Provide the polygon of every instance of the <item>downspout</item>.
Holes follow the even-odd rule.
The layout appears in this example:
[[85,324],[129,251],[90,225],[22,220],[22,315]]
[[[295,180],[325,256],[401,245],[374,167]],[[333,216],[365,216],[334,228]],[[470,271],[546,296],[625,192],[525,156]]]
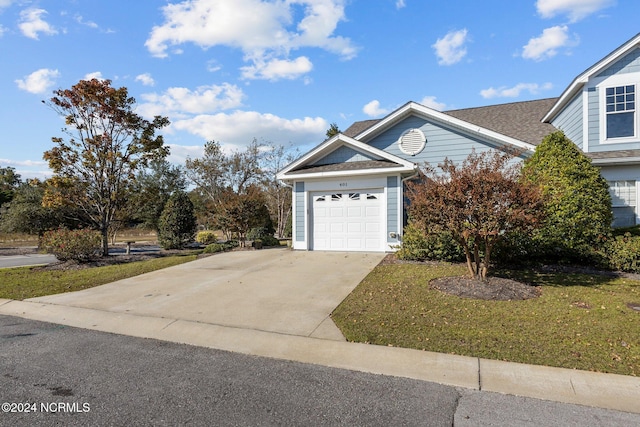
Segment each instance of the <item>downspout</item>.
[[[405,209],[404,208],[404,194],[405,182],[409,180],[414,178],[419,175],[419,170],[417,166],[417,164],[414,170],[414,172],[410,175],[401,179],[401,198],[402,198],[401,202],[403,205],[403,209],[402,209],[403,215],[404,213]],[[403,218],[398,219],[402,221],[403,225],[401,228],[401,230],[398,234],[398,239],[401,243],[402,239],[404,230],[404,215],[403,216]]]

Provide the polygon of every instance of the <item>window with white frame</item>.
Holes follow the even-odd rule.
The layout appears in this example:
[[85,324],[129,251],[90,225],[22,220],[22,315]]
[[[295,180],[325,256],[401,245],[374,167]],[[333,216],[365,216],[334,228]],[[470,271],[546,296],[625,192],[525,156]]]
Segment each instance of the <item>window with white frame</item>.
[[632,226],[636,224],[637,191],[635,180],[619,180],[615,181],[609,181],[609,191],[612,202],[612,208],[614,216],[613,227],[619,227]]
[[635,85],[621,85],[623,86],[606,87],[605,92],[606,135],[607,139],[634,137],[636,125],[635,122],[636,104],[635,99]]
[[611,197],[613,207],[617,207],[636,206],[636,180],[621,180],[619,181],[609,181],[609,190]]

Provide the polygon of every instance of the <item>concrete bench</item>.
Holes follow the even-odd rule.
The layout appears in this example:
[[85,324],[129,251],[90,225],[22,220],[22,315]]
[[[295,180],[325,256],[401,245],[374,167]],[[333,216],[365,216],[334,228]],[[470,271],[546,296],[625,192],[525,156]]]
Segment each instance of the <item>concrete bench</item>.
[[128,255],[130,254],[131,244],[135,243],[135,241],[126,241],[126,250],[125,254]]

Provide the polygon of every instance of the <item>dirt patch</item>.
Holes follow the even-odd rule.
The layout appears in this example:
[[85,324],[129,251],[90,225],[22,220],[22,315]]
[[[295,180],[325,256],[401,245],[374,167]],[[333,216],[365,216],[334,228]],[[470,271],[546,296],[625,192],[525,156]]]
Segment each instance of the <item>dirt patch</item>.
[[478,280],[467,277],[443,277],[431,281],[429,285],[433,288],[449,294],[465,298],[506,301],[513,300],[522,300],[540,297],[540,290],[538,287],[526,284],[509,279],[496,277],[490,277],[483,280]]

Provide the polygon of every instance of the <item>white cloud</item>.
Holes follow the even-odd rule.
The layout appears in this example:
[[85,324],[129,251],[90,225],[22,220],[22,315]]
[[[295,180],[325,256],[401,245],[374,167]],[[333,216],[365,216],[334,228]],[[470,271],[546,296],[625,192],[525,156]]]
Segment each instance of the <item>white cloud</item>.
[[50,90],[55,84],[55,79],[61,76],[60,75],[59,71],[45,68],[42,68],[30,74],[23,79],[17,79],[15,82],[21,90],[36,94],[41,94]]
[[170,153],[167,159],[170,163],[180,165],[184,165],[187,158],[198,158],[203,156],[204,152],[204,145],[186,146],[175,144],[166,144],[170,151]]
[[83,80],[90,80],[95,79],[100,80],[104,80],[102,73],[100,71],[96,71],[96,72],[87,73],[83,78]]
[[150,73],[144,73],[137,76],[136,75],[135,81],[140,81],[143,85],[148,86],[154,86],[155,82]]
[[[344,7],[345,0],[303,0],[274,2],[262,0],[220,0],[213,2],[206,0],[191,0],[163,7],[165,23],[153,28],[144,46],[156,57],[168,57],[167,49],[186,43],[193,43],[205,49],[210,47],[222,45],[243,50],[245,62],[252,64],[244,68],[246,77],[262,78],[269,73],[271,80],[301,75],[303,70],[311,71],[309,59],[304,57],[292,61],[288,59],[289,51],[305,47],[317,47],[336,54],[345,59],[352,59],[358,51],[350,39],[334,35],[338,22],[345,20]],[[303,17],[296,23],[296,12],[303,12]],[[283,74],[281,78],[277,73],[279,68]],[[271,69],[263,69],[270,65]]]
[[41,166],[45,166],[49,164],[46,161],[38,160],[22,160],[24,161],[0,158],[0,165],[16,167],[26,167]]
[[615,0],[537,0],[536,4],[537,12],[544,18],[551,18],[560,15],[567,15],[571,22],[576,22],[599,10],[606,8],[615,4]]
[[146,102],[138,106],[138,112],[145,117],[152,117],[156,115],[166,115],[172,117],[184,118],[189,114],[196,114],[211,113],[238,107],[242,105],[242,101],[245,96],[242,90],[235,85],[224,83],[220,85],[201,86],[192,91],[187,88],[177,87],[169,88],[162,94],[151,93],[140,96]]
[[91,28],[98,28],[98,24],[92,21],[85,21],[83,17],[80,15],[75,15],[74,19],[80,24],[83,25],[87,26]]
[[223,146],[245,147],[255,138],[266,141],[286,144],[291,142],[296,145],[314,143],[322,140],[329,124],[325,119],[318,117],[305,117],[301,119],[285,119],[272,114],[261,113],[253,111],[236,111],[230,114],[222,113],[211,115],[201,115],[187,119],[176,121],[170,126],[176,130],[186,131],[199,136],[207,140],[212,140],[220,141]]
[[559,48],[573,46],[577,44],[577,39],[573,40],[569,38],[568,32],[568,28],[565,24],[564,26],[556,26],[544,29],[542,34],[539,37],[531,38],[527,44],[523,48],[522,57],[526,59],[531,59],[535,61],[540,61],[551,58],[557,54]]
[[399,9],[406,7],[406,5],[405,0],[396,0],[396,8]]
[[0,0],[0,9],[5,8],[9,6],[13,3],[14,0]]
[[7,28],[2,26],[1,24],[0,27],[0,37],[2,37],[5,32],[9,30]]
[[27,37],[37,40],[40,32],[46,35],[53,35],[58,33],[58,31],[48,23],[41,18],[48,13],[45,9],[30,8],[20,12],[20,24],[18,25],[23,34]]
[[467,41],[468,32],[466,28],[458,31],[451,31],[442,38],[438,39],[432,46],[435,50],[439,65],[452,65],[460,61],[467,53],[466,47],[464,45]]
[[434,96],[425,96],[419,103],[423,105],[439,111],[441,111],[445,109],[447,104],[436,101],[436,97]]
[[364,106],[362,111],[366,114],[371,117],[377,117],[388,114],[389,110],[380,107],[380,102],[377,100],[372,100]]
[[541,85],[534,83],[520,83],[510,88],[504,86],[497,88],[491,87],[487,89],[481,90],[480,94],[484,99],[499,98],[514,98],[519,97],[522,91],[527,91],[532,94],[537,94],[541,91],[551,90],[554,86],[550,83],[545,83]]
[[259,60],[250,66],[242,67],[242,77],[246,79],[262,79],[274,81],[281,79],[295,79],[311,71],[313,65],[307,57],[303,56],[294,60],[280,59],[274,59],[266,62]]

